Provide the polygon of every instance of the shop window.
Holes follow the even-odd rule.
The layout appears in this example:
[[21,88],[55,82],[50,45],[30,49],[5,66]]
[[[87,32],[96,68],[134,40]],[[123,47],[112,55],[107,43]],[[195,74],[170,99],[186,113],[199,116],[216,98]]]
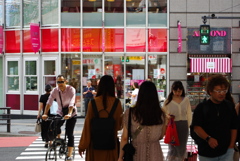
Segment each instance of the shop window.
[[48,25],[53,26],[57,25],[59,20],[58,17],[59,17],[58,10],[58,0],[42,0],[41,12],[42,16],[41,15],[42,19],[42,24],[43,26]]
[[[72,1],[66,0],[62,0],[61,7],[61,25],[64,26],[80,26],[80,0],[70,0]],[[75,18],[72,18],[73,17]]]
[[39,12],[38,7],[39,9],[39,3],[38,1],[34,1],[24,0],[23,3],[23,21],[24,27],[29,27],[29,24],[32,23],[38,23]]
[[13,91],[19,91],[19,65],[18,63],[20,62],[16,61],[7,61],[7,76],[8,92]]
[[167,52],[167,29],[149,29],[148,36],[148,51],[151,52]]
[[31,40],[31,37],[30,30],[24,30],[23,33],[23,52],[33,52]]
[[56,61],[54,60],[44,60],[44,71],[43,76],[44,86],[48,84],[49,84],[53,87],[56,87]]
[[80,108],[81,106],[81,82],[83,82],[79,80],[81,80],[81,72],[80,68],[81,62],[80,57],[80,53],[76,54],[62,54],[61,65],[61,74],[63,74],[67,80],[68,84],[75,88],[76,92],[76,98],[75,102],[76,106]]
[[[8,27],[15,28],[19,28],[20,26],[20,10],[21,0],[9,1],[11,0],[6,0],[5,5],[6,15],[5,13],[6,25],[7,29]],[[3,3],[3,2],[4,1],[0,2]],[[1,9],[2,11],[2,8]]]
[[153,82],[154,82],[155,86],[156,85],[160,101],[164,101],[165,100],[167,96],[166,95],[166,70],[167,72],[166,66],[167,62],[167,58],[166,56],[158,55],[149,55],[148,58],[148,79]]
[[6,36],[6,44],[5,42],[6,46],[5,44],[6,53],[20,53],[20,31],[14,30],[16,31],[7,31],[5,32]]
[[83,0],[83,26],[97,26],[102,27],[102,0]]
[[58,52],[58,29],[42,29],[42,43],[41,41],[42,47],[42,52]]
[[124,50],[124,29],[105,29],[105,40],[104,38],[105,44],[104,42],[105,46],[105,52],[123,52]]
[[68,28],[62,28],[61,31],[61,51],[66,52],[80,52],[80,29]]
[[165,0],[151,0],[151,1],[149,0],[148,11],[148,25],[152,27],[167,27],[167,5]]
[[127,32],[126,35],[126,48],[127,52],[145,52],[146,50],[146,29],[138,29],[140,28],[136,29],[129,28],[125,31]]
[[38,84],[37,77],[37,61],[33,60],[34,61],[25,61],[25,91],[37,91]]
[[99,52],[103,51],[103,47],[104,48],[102,40],[103,40],[102,33],[102,29],[83,29],[83,51],[86,52]]
[[124,1],[122,0],[107,0],[103,1],[105,2],[105,15],[104,13],[105,19],[105,26],[109,27],[110,26],[122,26],[123,28],[124,24],[124,9],[123,4],[124,6]]

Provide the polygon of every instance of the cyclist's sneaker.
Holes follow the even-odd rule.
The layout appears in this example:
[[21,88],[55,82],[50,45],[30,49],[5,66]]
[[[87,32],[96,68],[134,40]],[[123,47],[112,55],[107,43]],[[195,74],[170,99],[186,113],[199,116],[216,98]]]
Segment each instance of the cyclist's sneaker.
[[48,143],[45,143],[44,147],[47,148],[48,148]]
[[73,161],[72,157],[66,157],[65,161]]

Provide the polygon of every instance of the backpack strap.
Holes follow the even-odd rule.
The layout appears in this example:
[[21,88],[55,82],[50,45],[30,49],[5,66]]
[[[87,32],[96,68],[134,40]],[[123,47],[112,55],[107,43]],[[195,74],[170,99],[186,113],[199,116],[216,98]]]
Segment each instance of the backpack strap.
[[120,99],[116,98],[111,110],[108,117],[110,117],[108,118],[112,117],[114,112],[115,112],[117,105],[119,101],[119,100]]
[[99,114],[97,109],[95,100],[93,98],[91,101],[93,110],[94,112],[95,117],[98,118],[99,118]]

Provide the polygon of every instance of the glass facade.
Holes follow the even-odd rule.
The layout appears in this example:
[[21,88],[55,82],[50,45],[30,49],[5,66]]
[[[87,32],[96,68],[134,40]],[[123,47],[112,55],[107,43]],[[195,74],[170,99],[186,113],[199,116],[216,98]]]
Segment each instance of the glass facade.
[[[121,78],[123,87],[118,96],[124,101],[128,96],[125,93],[132,89],[132,84],[137,81],[139,84],[149,78],[155,83],[160,97],[166,97],[167,62],[168,46],[168,33],[169,29],[168,22],[167,0],[105,0],[43,0],[39,1],[17,0],[4,0],[0,5],[1,8],[5,8],[5,13],[0,10],[0,14],[5,15],[5,44],[4,53],[9,60],[6,66],[7,74],[7,90],[9,95],[6,100],[6,104],[14,97],[19,97],[24,106],[29,110],[37,110],[37,102],[35,103],[36,108],[32,108],[23,101],[29,99],[34,99],[44,92],[44,85],[49,84],[56,87],[56,77],[59,73],[65,75],[69,84],[75,87],[77,93],[76,104],[83,116],[84,112],[81,90],[85,87],[88,80],[91,80],[92,86],[97,87],[97,81],[104,74],[112,75],[115,81],[119,77]],[[39,53],[34,54],[32,46],[30,23],[35,23],[40,25],[40,46]],[[17,60],[10,59],[13,55],[19,59]],[[15,107],[15,108],[24,110],[25,107]],[[24,97],[18,96],[24,92]],[[15,85],[16,79],[19,84]],[[4,20],[0,16],[0,21]],[[30,106],[34,106],[33,102]]]

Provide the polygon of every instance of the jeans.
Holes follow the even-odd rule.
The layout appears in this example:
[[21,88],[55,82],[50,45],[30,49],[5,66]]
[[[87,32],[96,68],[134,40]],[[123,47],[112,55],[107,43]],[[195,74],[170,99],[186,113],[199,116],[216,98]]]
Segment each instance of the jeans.
[[85,117],[87,114],[88,104],[89,102],[92,98],[84,98],[85,110]]
[[228,149],[226,153],[220,156],[214,157],[213,158],[201,156],[199,154],[199,161],[233,161],[233,159],[234,149],[232,148],[233,149]]

